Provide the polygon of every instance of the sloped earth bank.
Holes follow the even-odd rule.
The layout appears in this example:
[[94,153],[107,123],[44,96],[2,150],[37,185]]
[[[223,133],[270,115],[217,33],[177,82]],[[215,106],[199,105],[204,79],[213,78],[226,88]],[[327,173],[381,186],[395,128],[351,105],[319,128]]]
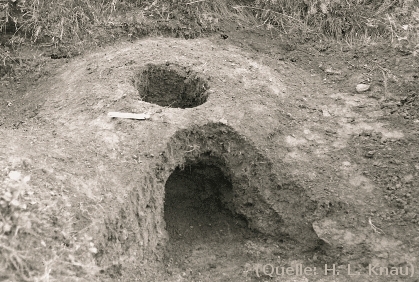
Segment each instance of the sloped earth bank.
[[[38,196],[59,199],[60,221],[74,221],[73,227],[76,232],[89,232],[98,251],[91,260],[100,268],[98,280],[121,281],[388,281],[415,280],[418,274],[408,277],[402,275],[419,269],[417,258],[419,241],[417,219],[418,137],[413,119],[395,124],[374,95],[356,94],[327,84],[331,79],[298,67],[276,54],[263,55],[246,49],[250,44],[241,48],[217,38],[189,40],[155,38],[120,44],[63,64],[32,87],[27,87],[24,98],[34,102],[37,115],[17,125],[2,128],[2,166],[32,175],[30,183]],[[150,114],[149,120],[111,119],[106,115],[113,111]],[[299,264],[312,269],[304,274],[289,271],[281,276],[281,267],[299,268]],[[399,275],[379,275],[379,267],[386,267]],[[271,273],[268,264],[278,268],[279,274]],[[324,275],[326,264],[328,269],[335,268]],[[84,274],[76,271],[75,276]]]

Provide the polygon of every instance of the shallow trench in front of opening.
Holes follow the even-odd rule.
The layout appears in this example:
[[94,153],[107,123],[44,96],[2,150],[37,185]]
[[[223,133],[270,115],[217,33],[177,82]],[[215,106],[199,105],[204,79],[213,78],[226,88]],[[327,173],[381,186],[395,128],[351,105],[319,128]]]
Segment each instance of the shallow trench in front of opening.
[[[200,280],[205,274],[207,279],[220,279],[224,275],[231,277],[239,277],[244,266],[250,262],[254,264],[261,262],[260,250],[267,250],[268,255],[263,258],[267,260],[283,255],[295,246],[287,239],[274,239],[248,228],[246,219],[242,216],[235,213],[232,205],[233,189],[229,177],[224,174],[222,169],[216,165],[199,162],[180,168],[176,168],[166,182],[165,191],[166,189],[164,212],[164,217],[169,235],[165,263],[170,274],[182,273]],[[285,250],[281,250],[286,245]]]

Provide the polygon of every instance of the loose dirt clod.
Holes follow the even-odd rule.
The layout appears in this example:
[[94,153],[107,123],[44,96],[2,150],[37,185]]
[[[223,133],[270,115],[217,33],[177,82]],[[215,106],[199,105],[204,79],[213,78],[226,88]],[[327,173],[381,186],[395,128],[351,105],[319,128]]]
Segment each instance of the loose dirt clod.
[[206,102],[208,95],[209,86],[207,80],[202,77],[197,73],[182,66],[175,64],[167,64],[158,65],[152,64],[147,64],[139,73],[135,81],[135,85],[143,101],[154,103],[160,106],[178,108],[190,108],[198,106]]

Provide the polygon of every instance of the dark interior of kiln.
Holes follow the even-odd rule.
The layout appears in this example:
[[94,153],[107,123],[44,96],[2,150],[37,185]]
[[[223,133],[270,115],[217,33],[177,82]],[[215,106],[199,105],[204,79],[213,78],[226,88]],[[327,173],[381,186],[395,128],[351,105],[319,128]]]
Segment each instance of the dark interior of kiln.
[[175,256],[190,251],[197,246],[215,244],[219,247],[232,241],[236,241],[242,239],[247,236],[252,236],[253,231],[247,228],[247,222],[244,217],[234,213],[233,194],[233,190],[231,180],[225,174],[221,168],[213,163],[199,162],[176,168],[167,180],[165,188],[166,192],[165,197],[164,217],[166,224],[166,228],[169,234],[169,240],[168,249],[172,251]]

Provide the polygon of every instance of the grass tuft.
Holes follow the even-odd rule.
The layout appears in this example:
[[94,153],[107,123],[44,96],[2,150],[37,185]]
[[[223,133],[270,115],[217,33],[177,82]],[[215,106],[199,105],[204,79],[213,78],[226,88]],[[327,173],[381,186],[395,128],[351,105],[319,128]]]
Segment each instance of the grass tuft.
[[419,46],[419,7],[418,0],[256,0],[252,1],[216,0],[211,1],[203,0],[143,0],[65,0],[61,1],[39,0],[4,0],[0,6],[0,29],[3,34],[2,44],[11,47],[27,44],[33,44],[57,48],[62,45],[79,50],[67,52],[69,56],[82,53],[83,46],[88,49],[93,45],[99,46],[123,37],[133,39],[148,35],[168,35],[188,38],[192,38],[220,30],[222,21],[231,20],[250,26],[264,25],[268,28],[276,28],[287,34],[295,34],[303,37],[309,35],[324,35],[342,41],[365,40],[378,37],[389,37],[395,46],[414,52]]

